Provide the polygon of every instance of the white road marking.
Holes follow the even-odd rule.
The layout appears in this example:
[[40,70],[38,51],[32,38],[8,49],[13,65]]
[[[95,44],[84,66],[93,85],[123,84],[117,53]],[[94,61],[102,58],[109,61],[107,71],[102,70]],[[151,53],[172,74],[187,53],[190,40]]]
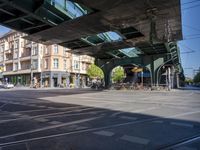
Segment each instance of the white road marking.
[[20,116],[22,119],[29,118],[31,117],[28,115],[22,115]]
[[[159,107],[152,107],[144,109],[132,110],[128,112],[133,113],[145,112],[151,110],[157,109]],[[126,112],[119,111],[114,113],[109,117],[116,117],[116,116],[124,113],[128,113]]]
[[195,126],[192,124],[185,123],[177,122],[172,122],[169,124],[173,125],[185,127],[193,128]]
[[22,114],[17,113],[13,113],[9,115],[16,116],[21,116]]
[[159,107],[151,107],[149,108],[141,109],[130,111],[132,113],[137,113],[144,112],[157,109]]
[[[29,104],[26,106],[34,106],[34,107],[38,105],[34,104]],[[20,104],[21,104],[21,103],[20,102]]]
[[99,135],[106,136],[110,137],[114,135],[114,133],[109,131],[101,130],[103,131],[92,132],[95,134]]
[[121,120],[122,119],[135,120],[137,120],[139,118],[127,116],[120,116]]
[[192,115],[190,114],[200,113],[200,111],[192,111],[194,112],[189,112],[180,114],[174,115],[171,117],[175,118],[183,116]]
[[151,121],[154,123],[159,123],[160,124],[164,122],[165,121],[159,120],[155,120],[157,121]]
[[144,138],[132,136],[126,135],[123,136],[119,139],[124,140],[130,142],[139,144],[146,145],[151,141],[149,140]]
[[78,130],[88,129],[88,127],[84,126],[79,126],[75,129]]
[[0,139],[4,139],[6,138],[13,137],[21,135],[29,134],[41,131],[50,130],[48,129],[53,129],[66,126],[76,124],[82,123],[98,119],[102,117],[102,116],[98,117],[95,117],[83,119],[77,121],[73,121],[65,123],[59,124],[60,125],[55,125],[44,127],[37,129],[27,131],[23,132],[20,132],[8,135],[2,136],[0,136]]
[[52,121],[48,123],[54,125],[62,124],[63,122],[56,121]]
[[[18,111],[14,111],[17,113],[27,113],[36,112],[40,111],[38,112],[42,111],[55,110],[66,110],[70,109],[83,108],[87,108],[83,106],[74,106],[76,107],[71,107],[57,108],[53,108],[49,109],[51,108],[47,109],[48,108],[44,109],[40,109],[34,110],[36,109],[32,110]],[[4,110],[4,112],[5,112],[5,111]]]
[[0,110],[1,109],[9,103],[4,103],[4,104],[0,106]]
[[[42,118],[40,117],[50,118],[50,116],[54,117],[54,116],[59,115],[75,112],[82,112],[80,111],[95,109],[93,108],[87,108],[85,109],[81,109],[77,110],[67,111],[56,113],[45,114],[41,115],[33,116],[28,117],[26,116],[22,118],[9,119],[5,120],[1,120],[0,123],[0,124],[3,123],[14,121],[17,121],[27,119]],[[75,115],[77,114],[73,114],[71,115]],[[88,111],[87,113],[89,113]]]
[[[82,133],[91,132],[99,130],[104,130],[112,128],[116,128],[124,126],[137,124],[142,123],[153,121],[155,121],[161,118],[155,117],[153,118],[145,119],[136,121],[132,121],[124,123],[117,124],[106,126],[94,128],[85,129],[85,130],[76,131],[66,132],[58,134],[55,134],[47,136],[32,138],[20,140],[11,142],[2,143],[1,142],[0,147],[4,147],[8,145],[14,145],[26,142],[41,140],[46,139],[58,137],[69,135],[78,134]],[[174,115],[166,117],[163,118],[169,119],[173,117],[188,115],[188,113],[181,113],[183,114]],[[189,114],[193,114],[198,113],[200,112],[198,111],[194,112],[189,112]]]
[[38,106],[36,107],[43,108],[48,108],[45,106]]
[[179,147],[181,148],[177,148],[174,150],[198,150],[196,148],[184,147]]
[[32,120],[34,120],[40,122],[48,122],[49,120],[45,118],[36,118]]

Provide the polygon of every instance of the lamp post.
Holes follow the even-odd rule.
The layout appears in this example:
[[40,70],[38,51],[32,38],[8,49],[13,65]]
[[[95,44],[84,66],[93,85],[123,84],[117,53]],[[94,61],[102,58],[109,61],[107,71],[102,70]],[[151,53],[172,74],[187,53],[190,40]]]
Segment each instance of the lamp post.
[[79,57],[79,67],[78,80],[78,86],[80,89],[80,64],[81,66],[80,58],[80,54]]
[[143,78],[143,70],[141,73],[141,78],[142,88],[143,86],[143,81],[144,83]]

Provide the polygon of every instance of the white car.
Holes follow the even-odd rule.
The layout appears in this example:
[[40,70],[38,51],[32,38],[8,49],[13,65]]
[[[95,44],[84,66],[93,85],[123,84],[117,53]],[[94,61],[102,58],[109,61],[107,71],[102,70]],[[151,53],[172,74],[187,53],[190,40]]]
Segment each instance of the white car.
[[4,88],[4,84],[0,83],[0,88]]
[[10,83],[7,83],[3,85],[5,89],[15,88],[14,87],[14,85]]

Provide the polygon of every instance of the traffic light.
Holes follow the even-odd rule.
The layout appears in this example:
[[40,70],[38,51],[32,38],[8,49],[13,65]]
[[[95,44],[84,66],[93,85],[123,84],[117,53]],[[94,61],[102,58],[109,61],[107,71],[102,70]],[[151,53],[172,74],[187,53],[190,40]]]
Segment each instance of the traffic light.
[[0,66],[0,72],[3,72],[3,68],[4,67]]
[[134,67],[131,71],[134,72],[142,72],[143,70],[143,68]]

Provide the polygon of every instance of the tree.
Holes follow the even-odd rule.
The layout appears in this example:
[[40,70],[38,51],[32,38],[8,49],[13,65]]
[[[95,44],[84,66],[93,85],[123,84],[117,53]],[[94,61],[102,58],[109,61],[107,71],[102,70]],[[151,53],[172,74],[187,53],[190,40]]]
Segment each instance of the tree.
[[104,76],[103,72],[100,68],[93,64],[92,65],[91,64],[87,70],[87,75],[91,78],[98,78],[102,79]]
[[194,77],[193,82],[196,83],[200,83],[200,72],[198,72]]
[[112,76],[112,80],[115,82],[120,82],[125,76],[123,67],[116,67],[113,71]]

